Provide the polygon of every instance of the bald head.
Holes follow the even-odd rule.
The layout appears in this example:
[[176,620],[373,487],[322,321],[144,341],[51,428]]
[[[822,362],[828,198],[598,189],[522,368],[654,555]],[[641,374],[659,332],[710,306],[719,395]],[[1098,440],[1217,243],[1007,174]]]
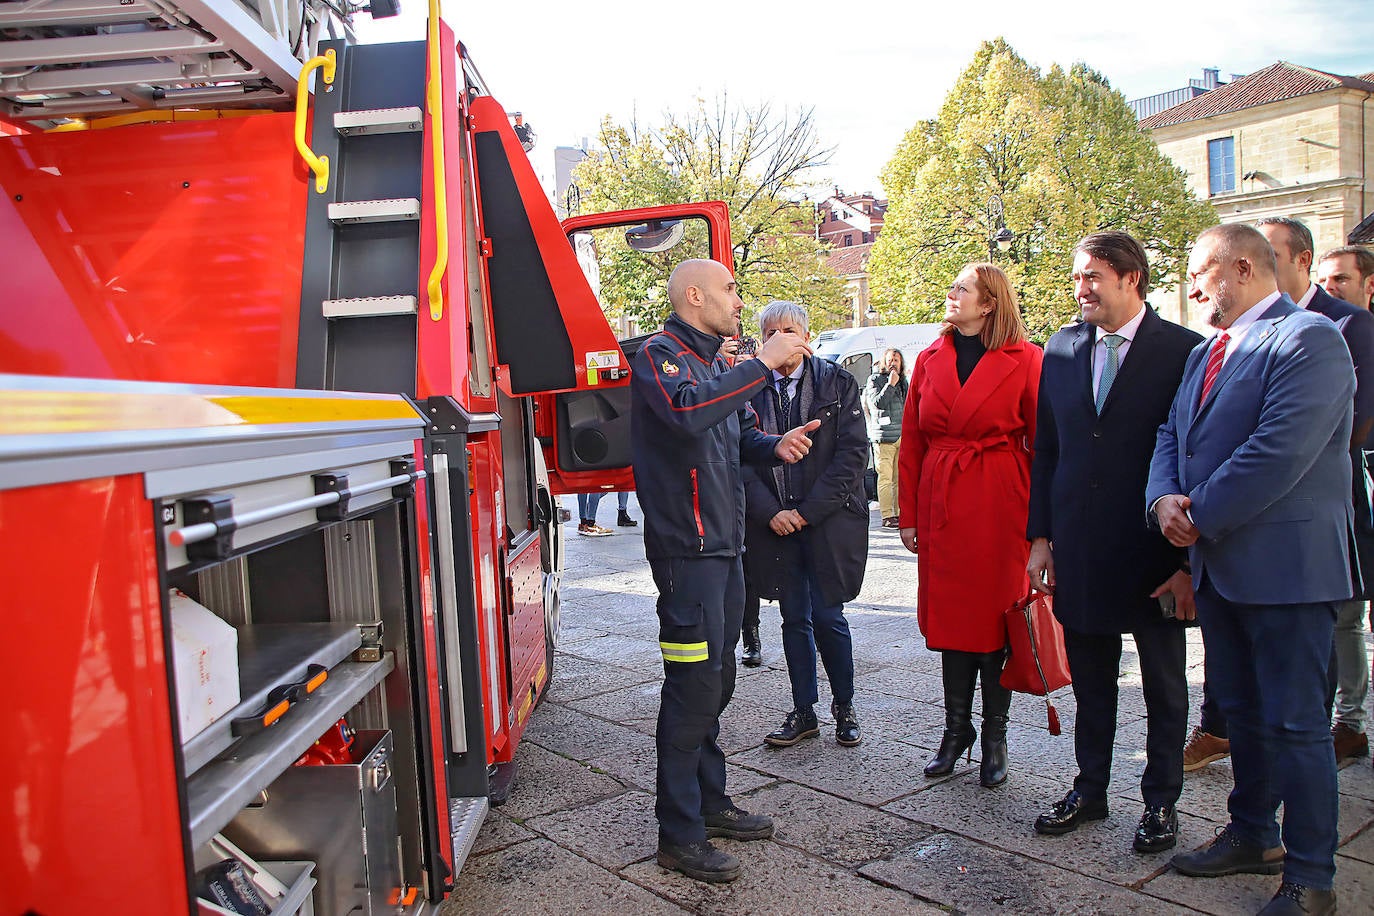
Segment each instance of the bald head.
[[1274,250],[1269,241],[1260,231],[1248,225],[1236,223],[1218,225],[1205,230],[1199,235],[1197,244],[1209,243],[1213,256],[1225,260],[1245,259],[1249,261],[1257,276],[1274,278],[1277,268]]
[[1209,323],[1218,328],[1228,328],[1235,319],[1252,307],[1277,291],[1275,252],[1265,236],[1252,227],[1240,224],[1227,224],[1211,228],[1201,233],[1190,254],[1187,274],[1189,298],[1202,308]]
[[671,273],[668,283],[668,298],[673,309],[679,318],[698,330],[722,337],[729,337],[739,333],[739,318],[743,308],[732,272],[719,262],[707,259],[691,259],[682,262]]

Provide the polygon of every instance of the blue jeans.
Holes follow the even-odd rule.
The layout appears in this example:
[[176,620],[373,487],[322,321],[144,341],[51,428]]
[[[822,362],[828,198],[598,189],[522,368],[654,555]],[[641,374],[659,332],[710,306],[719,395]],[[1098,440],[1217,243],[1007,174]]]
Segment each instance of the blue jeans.
[[788,535],[800,541],[784,554],[785,572],[779,602],[782,619],[782,639],[795,709],[808,709],[818,702],[818,685],[816,667],[818,649],[829,680],[833,697],[840,704],[852,703],[854,693],[854,669],[851,637],[842,604],[826,605],[822,596],[810,560],[810,549],[802,534]]
[[1203,631],[1209,685],[1228,722],[1235,785],[1228,802],[1233,828],[1247,841],[1272,849],[1280,843],[1280,829],[1275,817],[1280,801],[1285,806],[1281,837],[1286,850],[1283,879],[1316,889],[1330,889],[1334,878],[1337,841],[1338,786],[1326,701],[1327,677],[1337,602],[1281,605],[1243,605],[1224,600],[1206,580],[1197,594],[1197,615]]
[[[600,500],[604,494],[600,492],[577,494],[579,514],[579,521],[588,520],[595,522]],[[618,500],[618,509],[622,512],[628,508],[629,491],[622,491],[617,494]]]

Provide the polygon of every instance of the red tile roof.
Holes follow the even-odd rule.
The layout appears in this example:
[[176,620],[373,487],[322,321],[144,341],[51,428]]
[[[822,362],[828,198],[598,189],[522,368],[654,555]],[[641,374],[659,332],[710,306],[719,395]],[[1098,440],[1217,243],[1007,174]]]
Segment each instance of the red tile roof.
[[835,248],[827,255],[826,264],[840,276],[844,277],[866,272],[868,256],[872,248],[872,243]]
[[1149,130],[1206,118],[1336,88],[1349,88],[1374,92],[1374,74],[1358,77],[1336,75],[1279,60],[1274,64],[1185,102],[1140,120],[1139,127]]

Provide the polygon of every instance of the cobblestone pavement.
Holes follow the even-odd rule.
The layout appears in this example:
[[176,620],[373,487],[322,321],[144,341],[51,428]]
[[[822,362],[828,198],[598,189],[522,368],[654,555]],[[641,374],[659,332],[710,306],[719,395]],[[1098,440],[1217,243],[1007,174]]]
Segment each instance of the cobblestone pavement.
[[[854,636],[862,746],[842,749],[824,721],[821,738],[780,750],[761,742],[790,708],[776,604],[763,605],[764,667],[741,670],[735,697],[723,717],[720,741],[728,756],[728,787],[741,807],[774,816],[778,834],[767,842],[714,841],[743,860],[745,874],[734,884],[707,886],[663,870],[655,864],[654,732],[661,672],[652,584],[638,529],[616,529],[616,537],[578,538],[569,522],[561,636],[549,698],[534,714],[517,755],[519,774],[510,801],[492,812],[442,914],[869,914],[941,912],[1018,914],[1255,913],[1274,892],[1278,878],[1255,876],[1189,880],[1168,868],[1169,853],[1139,856],[1130,845],[1142,808],[1138,784],[1144,761],[1145,718],[1139,671],[1129,639],[1124,656],[1110,816],[1063,837],[1038,837],[1031,827],[1034,817],[1068,790],[1075,770],[1072,741],[1075,702],[1067,689],[1055,698],[1065,734],[1050,736],[1043,702],[1018,694],[1012,709],[1009,782],[992,791],[978,786],[977,754],[947,778],[927,781],[920,770],[938,745],[943,719],[938,655],[925,649],[914,614],[915,565],[894,531],[873,527],[865,590],[846,610]],[[1337,887],[1342,914],[1374,913],[1374,770],[1365,758],[1341,770]],[[1203,846],[1225,821],[1230,764],[1223,760],[1188,776],[1180,804],[1180,850]],[[1190,631],[1188,672],[1195,723],[1202,678],[1201,642],[1195,629]],[[824,682],[818,712],[829,712]]]

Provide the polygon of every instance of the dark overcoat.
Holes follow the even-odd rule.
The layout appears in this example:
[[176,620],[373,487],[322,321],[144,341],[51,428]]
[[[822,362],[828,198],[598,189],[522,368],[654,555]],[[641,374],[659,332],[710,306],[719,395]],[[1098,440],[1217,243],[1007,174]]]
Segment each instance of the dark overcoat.
[[[751,585],[764,599],[777,599],[781,594],[784,552],[797,547],[787,539],[805,539],[823,598],[828,605],[851,601],[861,589],[867,556],[870,516],[863,488],[863,476],[868,457],[868,441],[857,382],[850,373],[826,359],[807,357],[805,373],[810,379],[811,395],[800,399],[802,424],[818,418],[822,425],[809,435],[814,440],[809,454],[792,468],[796,483],[793,500],[785,501],[778,487],[784,469],[745,466],[747,567]],[[751,400],[763,432],[779,432],[777,390],[769,384]],[[780,537],[769,528],[769,522],[783,508],[795,508],[808,523],[800,532]]]
[[1027,538],[1047,537],[1052,541],[1056,578],[1054,612],[1065,627],[1089,634],[1125,633],[1165,623],[1159,603],[1149,594],[1183,566],[1187,552],[1171,545],[1158,531],[1151,530],[1140,512],[1159,426],[1167,420],[1189,353],[1203,339],[1196,332],[1166,321],[1148,307],[1099,416],[1094,407],[1092,360],[1096,329],[1085,322],[1060,330],[1047,343],[1042,370],[1027,533]]

